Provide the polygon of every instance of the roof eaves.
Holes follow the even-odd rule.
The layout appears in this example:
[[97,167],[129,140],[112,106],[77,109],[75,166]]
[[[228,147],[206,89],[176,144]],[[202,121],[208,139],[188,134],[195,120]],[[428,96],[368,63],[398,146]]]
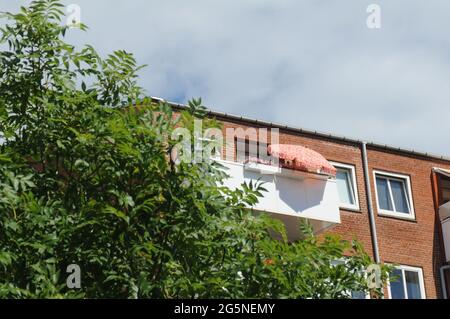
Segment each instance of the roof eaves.
[[[237,115],[213,110],[207,107],[208,114],[211,115],[221,117],[232,120],[241,121],[283,129],[299,133],[321,137],[343,142],[355,144],[359,144],[363,142],[366,142],[367,146],[370,146],[374,148],[407,154],[422,157],[446,161],[450,161],[450,157],[438,154],[414,150],[371,141],[365,141],[358,139],[314,130],[310,130],[298,127],[294,127],[283,124],[266,121]],[[164,99],[156,97],[150,97],[154,100],[165,102],[180,109],[186,109],[187,105],[177,103],[164,100]]]

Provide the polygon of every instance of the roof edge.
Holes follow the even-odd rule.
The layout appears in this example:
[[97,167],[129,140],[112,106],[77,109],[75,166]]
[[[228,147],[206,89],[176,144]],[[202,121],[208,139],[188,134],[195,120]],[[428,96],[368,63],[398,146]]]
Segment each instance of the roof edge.
[[[264,125],[270,127],[282,129],[298,133],[310,135],[329,139],[340,142],[357,144],[366,143],[367,146],[378,149],[421,157],[450,162],[450,156],[446,156],[442,155],[394,146],[355,138],[332,134],[330,133],[306,129],[299,127],[295,127],[278,123],[255,119],[228,113],[213,110],[207,106],[207,114],[236,121],[240,121],[252,124]],[[187,105],[169,101],[158,97],[151,97],[152,100],[165,102],[176,108],[183,109],[189,108]]]

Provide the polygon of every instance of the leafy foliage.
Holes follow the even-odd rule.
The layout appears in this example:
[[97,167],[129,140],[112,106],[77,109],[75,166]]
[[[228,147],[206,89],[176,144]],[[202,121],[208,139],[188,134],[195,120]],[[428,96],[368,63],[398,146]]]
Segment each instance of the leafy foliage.
[[[3,15],[9,22],[2,28],[1,41],[10,47],[0,53],[0,236],[0,298],[205,298],[209,297],[332,298],[348,297],[349,290],[368,290],[361,270],[372,261],[358,245],[330,236],[319,242],[311,233],[304,240],[292,245],[286,241],[283,226],[264,215],[256,215],[246,207],[255,204],[264,191],[262,184],[243,185],[242,189],[232,190],[217,186],[226,175],[216,163],[181,164],[175,167],[167,158],[174,142],[166,137],[177,126],[190,127],[194,118],[203,117],[205,113],[200,100],[193,100],[181,117],[175,117],[169,105],[144,98],[142,90],[137,84],[137,73],[140,68],[132,55],[124,51],[116,51],[103,60],[90,45],[78,50],[63,40],[69,27],[61,25],[63,15],[61,2],[55,0],[34,0],[30,6],[21,8],[19,13]],[[82,289],[69,289],[66,285],[66,267],[71,264],[80,265],[82,272]],[[346,254],[353,254],[346,265],[331,266],[331,262]],[[285,240],[273,240],[268,229],[279,232]]]

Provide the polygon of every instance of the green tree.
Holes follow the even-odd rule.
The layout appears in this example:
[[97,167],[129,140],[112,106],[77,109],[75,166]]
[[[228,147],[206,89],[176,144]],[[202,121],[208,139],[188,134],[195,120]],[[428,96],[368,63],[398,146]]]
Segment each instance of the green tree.
[[[168,138],[168,132],[179,126],[191,128],[194,118],[203,116],[201,101],[193,100],[190,108],[176,117],[169,105],[148,100],[137,83],[137,73],[140,69],[132,55],[124,51],[116,51],[103,60],[91,45],[78,49],[63,40],[69,27],[62,25],[63,7],[58,0],[36,0],[16,13],[2,14],[7,23],[1,28],[0,43],[8,47],[0,56],[0,298],[206,298],[210,297],[329,298],[346,298],[350,290],[368,291],[362,271],[371,261],[358,244],[329,236],[319,242],[305,227],[305,240],[292,244],[285,240],[273,240],[268,229],[276,230],[285,238],[283,226],[263,214],[256,216],[246,205],[254,205],[265,190],[261,184],[243,185],[241,189],[233,190],[217,186],[226,175],[217,163],[206,163],[172,165],[168,155],[176,142]],[[69,289],[66,284],[67,266],[75,263],[81,267],[81,289]],[[352,254],[345,265],[332,266],[331,262],[345,254]],[[218,125],[211,119],[205,119],[206,125]]]

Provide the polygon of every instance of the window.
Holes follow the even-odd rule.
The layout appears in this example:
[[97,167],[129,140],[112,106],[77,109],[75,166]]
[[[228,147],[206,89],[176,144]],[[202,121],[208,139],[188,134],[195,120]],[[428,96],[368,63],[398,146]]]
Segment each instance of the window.
[[245,162],[251,159],[256,159],[267,160],[268,158],[267,147],[268,149],[268,144],[251,140],[245,139],[240,139],[236,138],[235,141],[236,160],[239,162]]
[[374,171],[374,175],[376,186],[376,191],[378,210],[379,215],[385,215],[408,219],[415,219],[411,191],[410,180],[408,176],[383,172]]
[[443,205],[448,202],[450,201],[450,177],[442,174],[438,174],[438,184],[439,194],[438,192],[439,198],[439,206]]
[[336,177],[336,181],[340,203],[340,207],[355,210],[359,210],[359,204],[357,188],[356,180],[355,167],[351,165],[341,164],[342,163],[330,162],[337,170]]
[[352,291],[351,294],[351,299],[370,299],[370,295],[369,294],[362,291]]
[[414,267],[406,266],[399,266],[394,269],[390,274],[388,286],[389,296],[392,299],[425,299],[425,294],[422,269]]

